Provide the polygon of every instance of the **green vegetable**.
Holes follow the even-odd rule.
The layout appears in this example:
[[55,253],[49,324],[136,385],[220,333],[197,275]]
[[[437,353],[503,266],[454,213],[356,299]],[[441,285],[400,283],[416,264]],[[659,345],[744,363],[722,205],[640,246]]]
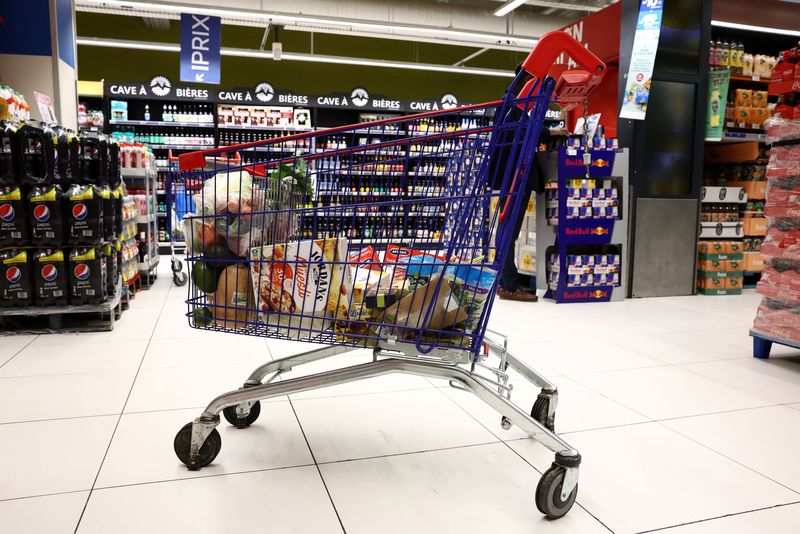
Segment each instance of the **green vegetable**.
[[205,327],[210,325],[213,320],[213,316],[211,311],[206,306],[201,308],[195,308],[192,313],[194,321],[194,325],[197,327]]
[[216,270],[210,265],[204,262],[197,262],[192,271],[193,280],[198,290],[208,294],[212,293],[216,290],[217,282]]
[[269,177],[276,188],[282,183],[287,183],[287,179],[290,179],[289,186],[293,183],[297,192],[301,192],[310,197],[313,193],[311,181],[308,176],[307,169],[307,162],[303,159],[297,159],[294,164],[282,164],[270,173]]

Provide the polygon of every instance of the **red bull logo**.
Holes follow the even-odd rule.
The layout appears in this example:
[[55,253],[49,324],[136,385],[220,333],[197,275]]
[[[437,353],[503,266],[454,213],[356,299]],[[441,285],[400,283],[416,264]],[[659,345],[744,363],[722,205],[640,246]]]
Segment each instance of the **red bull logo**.
[[46,222],[50,217],[50,210],[48,206],[44,204],[39,204],[34,207],[33,212],[34,217],[37,221],[42,222]]
[[48,282],[52,282],[57,278],[58,272],[56,266],[49,264],[42,267],[41,271],[41,275],[44,280]]
[[606,228],[599,226],[591,230],[591,234],[594,235],[600,236],[609,234],[609,230]]
[[19,282],[22,276],[22,272],[20,268],[16,266],[12,266],[7,269],[5,275],[8,282],[12,284]]
[[599,290],[599,289],[590,293],[590,297],[596,299],[607,298],[609,295],[607,291]]
[[598,158],[592,162],[592,166],[597,167],[606,167],[610,166],[610,162],[607,160],[600,158]]
[[82,221],[87,217],[88,213],[88,209],[84,203],[76,203],[72,208],[72,215],[76,221]]
[[73,271],[75,278],[82,281],[88,279],[90,275],[90,269],[88,265],[84,263],[80,263],[75,266]]
[[9,202],[4,204],[0,205],[0,220],[6,222],[10,222],[14,219],[15,215],[15,211],[13,206]]

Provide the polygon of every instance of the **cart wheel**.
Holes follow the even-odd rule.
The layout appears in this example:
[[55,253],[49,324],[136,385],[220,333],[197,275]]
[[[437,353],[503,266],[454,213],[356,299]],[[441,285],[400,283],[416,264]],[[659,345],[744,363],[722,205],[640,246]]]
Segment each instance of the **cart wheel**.
[[194,463],[191,462],[190,455],[192,428],[192,423],[187,423],[176,435],[174,441],[174,450],[179,459],[191,470],[196,470],[206,466],[213,462],[221,449],[221,438],[217,430],[213,429],[200,449],[198,457]]
[[171,268],[174,273],[181,272],[183,268],[182,262],[180,260],[174,259],[171,262]]
[[554,420],[552,421],[548,420],[549,408],[550,400],[548,396],[540,395],[535,402],[531,411],[531,417],[540,423],[553,433],[554,431]]
[[576,498],[578,486],[577,484],[565,502],[561,498],[561,493],[566,469],[554,463],[543,475],[538,483],[535,496],[536,506],[540,512],[550,519],[557,519],[567,514],[573,505]]
[[505,430],[509,430],[512,426],[512,425],[511,421],[505,416],[503,416],[502,415],[500,425],[501,423],[501,428]]
[[226,420],[240,430],[248,427],[258,419],[261,410],[260,405],[260,401],[255,401],[251,407],[248,415],[243,418],[238,417],[236,410],[236,406],[229,406],[223,410],[223,414]]
[[187,283],[188,279],[188,277],[185,272],[180,271],[179,272],[175,272],[173,275],[173,281],[176,286],[183,286]]

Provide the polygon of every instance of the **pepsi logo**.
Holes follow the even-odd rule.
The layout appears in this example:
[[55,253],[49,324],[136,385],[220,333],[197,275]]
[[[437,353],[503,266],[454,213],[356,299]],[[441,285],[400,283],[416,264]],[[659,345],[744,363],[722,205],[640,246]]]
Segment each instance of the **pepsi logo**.
[[19,282],[22,276],[22,272],[20,268],[15,266],[12,266],[6,270],[6,278],[9,283],[13,284]]
[[48,206],[44,204],[37,204],[33,210],[33,214],[36,220],[40,222],[46,222],[50,217],[50,210]]
[[0,219],[5,222],[9,222],[13,220],[15,216],[15,211],[13,205],[9,203],[0,205]]
[[89,278],[90,274],[90,269],[88,265],[84,263],[78,263],[74,268],[73,272],[75,277],[79,280],[85,280]]
[[72,212],[73,218],[77,221],[82,221],[87,217],[88,213],[88,209],[84,203],[76,203],[72,208]]
[[48,282],[51,282],[55,280],[58,274],[57,268],[53,264],[49,264],[42,267],[41,271],[41,275],[44,280]]

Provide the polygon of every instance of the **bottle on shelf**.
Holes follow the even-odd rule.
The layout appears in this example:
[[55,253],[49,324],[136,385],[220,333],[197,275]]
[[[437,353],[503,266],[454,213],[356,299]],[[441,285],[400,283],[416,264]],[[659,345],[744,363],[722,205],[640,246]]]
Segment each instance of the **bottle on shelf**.
[[149,104],[147,104],[145,105],[144,116],[144,120],[146,121],[150,121],[150,117],[151,119]]

